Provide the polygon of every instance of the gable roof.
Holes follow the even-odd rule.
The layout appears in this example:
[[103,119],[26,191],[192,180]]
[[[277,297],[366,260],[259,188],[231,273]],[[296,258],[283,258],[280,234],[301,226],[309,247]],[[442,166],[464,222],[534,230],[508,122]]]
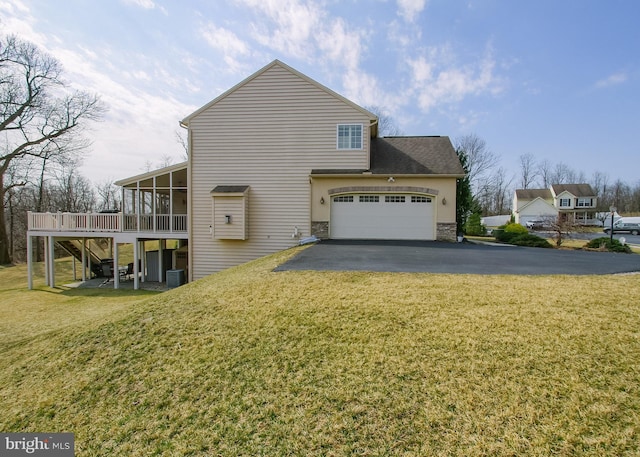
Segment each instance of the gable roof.
[[563,192],[567,192],[577,197],[592,197],[596,196],[596,195],[591,186],[585,183],[579,184],[555,184],[551,186],[553,191],[556,196]]
[[533,207],[539,203],[549,208],[551,213],[557,213],[557,209],[554,205],[544,198],[540,197],[536,197],[529,201],[525,200],[518,200],[517,207],[513,210],[518,213],[522,213],[523,212],[530,207]]
[[370,150],[371,166],[370,170],[338,169],[322,169],[312,170],[312,174],[361,174],[367,172],[372,174],[421,175],[442,175],[456,177],[465,177],[465,172],[451,143],[449,137],[443,136],[407,136],[398,137],[372,138]]
[[550,189],[516,189],[516,195],[517,199],[522,200],[532,200],[537,198],[546,199],[554,199]]
[[231,88],[183,119],[180,123],[182,126],[187,127],[190,121],[201,113],[214,105],[218,102],[275,66],[277,66],[299,77],[323,91],[349,105],[353,108],[359,111],[369,118],[372,125],[371,129],[373,137],[377,132],[377,123],[378,119],[376,115],[363,108],[346,98],[332,90],[291,67],[276,59]]

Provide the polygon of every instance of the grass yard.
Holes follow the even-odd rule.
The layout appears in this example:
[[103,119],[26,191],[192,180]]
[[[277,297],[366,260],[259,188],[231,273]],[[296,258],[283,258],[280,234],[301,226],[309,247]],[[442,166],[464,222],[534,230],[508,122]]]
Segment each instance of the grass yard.
[[13,268],[0,270],[0,348],[0,431],[27,431],[74,432],[77,456],[253,456],[306,455],[431,456],[631,456],[640,455],[640,275],[527,277],[347,272],[271,272],[300,247],[233,268],[172,291],[150,297],[112,293],[104,298],[75,295],[63,290],[25,291],[26,279],[18,279]]

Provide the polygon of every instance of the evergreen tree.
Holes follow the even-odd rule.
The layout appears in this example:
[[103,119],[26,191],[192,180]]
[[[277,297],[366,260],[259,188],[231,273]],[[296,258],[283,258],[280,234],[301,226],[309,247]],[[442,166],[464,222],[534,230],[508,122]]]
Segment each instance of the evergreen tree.
[[476,206],[473,197],[469,172],[468,158],[466,153],[462,149],[458,149],[456,152],[463,168],[467,174],[464,178],[457,178],[456,215],[457,233],[463,233],[468,216],[473,213]]

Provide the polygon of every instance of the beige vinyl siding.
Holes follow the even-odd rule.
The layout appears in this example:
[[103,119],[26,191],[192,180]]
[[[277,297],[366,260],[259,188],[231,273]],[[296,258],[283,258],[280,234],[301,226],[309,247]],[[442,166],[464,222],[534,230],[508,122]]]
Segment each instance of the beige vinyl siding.
[[[310,235],[310,193],[309,174],[313,168],[368,168],[369,120],[365,114],[327,92],[283,68],[275,65],[190,119],[192,196],[192,270],[196,279],[211,273],[294,245],[298,241],[292,236],[297,225],[301,236]],[[211,191],[217,185],[247,185],[251,187],[248,240],[234,241],[212,239],[209,229],[212,220]],[[362,150],[338,151],[336,147],[336,127],[337,123],[362,123],[364,127],[364,146]]]
[[[228,239],[243,240],[247,239],[248,233],[248,222],[246,217],[248,213],[248,198],[243,196],[212,196],[213,204],[213,217],[212,226],[214,239]],[[226,219],[227,215],[231,217],[229,224]]]

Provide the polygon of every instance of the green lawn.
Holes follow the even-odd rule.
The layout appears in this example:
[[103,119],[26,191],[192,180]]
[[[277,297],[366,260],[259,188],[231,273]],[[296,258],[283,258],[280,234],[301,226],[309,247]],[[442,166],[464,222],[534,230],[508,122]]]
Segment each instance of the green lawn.
[[463,456],[640,455],[640,275],[527,277],[347,272],[271,272],[300,247],[237,267],[156,296],[110,291],[103,298],[62,289],[25,291],[26,279],[18,279],[18,267],[0,270],[0,348],[0,431],[22,431],[75,432],[76,456],[343,455]]

